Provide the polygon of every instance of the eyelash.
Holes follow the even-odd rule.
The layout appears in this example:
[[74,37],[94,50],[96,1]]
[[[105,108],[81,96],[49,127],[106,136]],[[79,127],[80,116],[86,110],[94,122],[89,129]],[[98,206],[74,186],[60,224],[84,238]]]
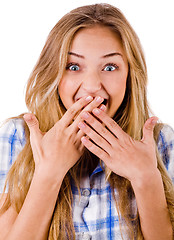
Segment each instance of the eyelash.
[[71,70],[69,68],[74,65],[78,66],[79,67],[80,67],[78,63],[72,63],[74,62],[70,63],[66,66],[66,70]]
[[[117,65],[114,63],[107,63],[102,70],[103,72],[103,69],[107,66],[111,66],[115,67],[115,70],[118,70],[119,69],[118,65]],[[71,70],[69,68],[74,65],[78,66],[79,67],[80,67],[78,63],[74,63],[73,62],[69,63],[66,67],[66,70]]]
[[115,67],[115,70],[118,70],[119,67],[117,67],[119,66],[114,63],[108,63],[104,66],[103,70],[106,66],[111,66]]

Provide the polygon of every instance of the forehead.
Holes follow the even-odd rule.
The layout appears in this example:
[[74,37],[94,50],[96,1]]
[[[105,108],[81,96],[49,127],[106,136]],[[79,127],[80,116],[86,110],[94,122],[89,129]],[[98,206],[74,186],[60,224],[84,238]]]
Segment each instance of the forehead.
[[123,51],[122,43],[121,39],[118,34],[106,26],[101,26],[95,25],[97,26],[87,28],[83,28],[77,31],[72,41],[70,48],[70,50],[83,50],[91,48],[92,49],[100,49],[104,51],[116,50],[118,50],[119,49],[122,53]]

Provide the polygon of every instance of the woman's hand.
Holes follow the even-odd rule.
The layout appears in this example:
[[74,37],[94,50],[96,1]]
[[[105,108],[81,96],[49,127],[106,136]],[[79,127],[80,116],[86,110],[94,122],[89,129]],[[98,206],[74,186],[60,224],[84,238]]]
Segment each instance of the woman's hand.
[[[80,114],[80,117],[85,120],[85,121],[79,123],[79,128],[89,137],[87,138],[83,136],[81,140],[85,147],[89,149],[93,153],[105,162],[106,166],[110,169],[115,173],[121,176],[126,178],[132,182],[133,181],[144,176],[143,174],[150,173],[150,171],[157,170],[157,162],[155,150],[155,144],[153,136],[153,129],[157,121],[157,117],[153,117],[147,120],[144,126],[143,131],[143,137],[141,141],[136,141],[133,139],[120,128],[117,123],[104,112],[99,109],[95,109],[91,112],[97,117],[92,116],[89,112],[84,112]],[[90,139],[93,141],[91,143]]]
[[103,98],[95,98],[93,101],[93,98],[89,96],[88,98],[84,97],[80,99],[76,102],[70,107],[59,121],[46,133],[41,132],[39,128],[39,123],[34,114],[25,114],[24,119],[28,126],[30,131],[30,141],[33,153],[35,164],[35,171],[41,168],[48,177],[64,177],[67,172],[78,160],[82,154],[85,146],[81,142],[81,138],[85,134],[78,128],[78,124],[81,119],[79,117],[79,113],[85,111],[85,110],[90,111],[102,104]]

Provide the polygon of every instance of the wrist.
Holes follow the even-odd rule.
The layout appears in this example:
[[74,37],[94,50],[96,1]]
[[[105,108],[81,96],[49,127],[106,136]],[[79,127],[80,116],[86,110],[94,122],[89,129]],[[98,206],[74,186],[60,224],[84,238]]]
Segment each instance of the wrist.
[[33,178],[35,178],[42,183],[49,187],[54,187],[60,186],[66,174],[62,171],[56,169],[58,168],[55,168],[53,169],[44,164],[41,164],[35,168],[35,170]]
[[133,189],[141,190],[145,191],[144,190],[151,188],[149,189],[153,189],[153,186],[156,187],[156,185],[162,182],[162,179],[160,171],[159,171],[158,168],[154,169],[150,171],[146,172],[142,172],[139,176],[134,177],[131,181],[131,186],[132,184]]

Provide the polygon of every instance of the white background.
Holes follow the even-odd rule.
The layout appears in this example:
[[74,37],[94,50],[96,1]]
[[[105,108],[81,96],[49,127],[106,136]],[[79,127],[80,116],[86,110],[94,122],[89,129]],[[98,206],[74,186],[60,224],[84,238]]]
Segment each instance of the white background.
[[147,63],[149,80],[148,87],[148,98],[151,107],[155,115],[162,121],[169,124],[174,128],[173,94],[174,82],[174,13],[174,7],[173,0],[159,1],[161,0],[148,0],[144,1],[136,0],[112,0],[108,1],[86,0],[62,0],[64,1],[56,0],[32,0],[28,1],[20,0],[1,0],[0,3],[0,122],[9,117],[15,116],[27,110],[25,106],[24,95],[24,91],[28,77],[34,66],[44,45],[46,39],[50,31],[60,18],[66,13],[72,9],[77,7],[83,5],[105,2],[109,3],[117,7],[122,11],[137,33],[143,46]]

